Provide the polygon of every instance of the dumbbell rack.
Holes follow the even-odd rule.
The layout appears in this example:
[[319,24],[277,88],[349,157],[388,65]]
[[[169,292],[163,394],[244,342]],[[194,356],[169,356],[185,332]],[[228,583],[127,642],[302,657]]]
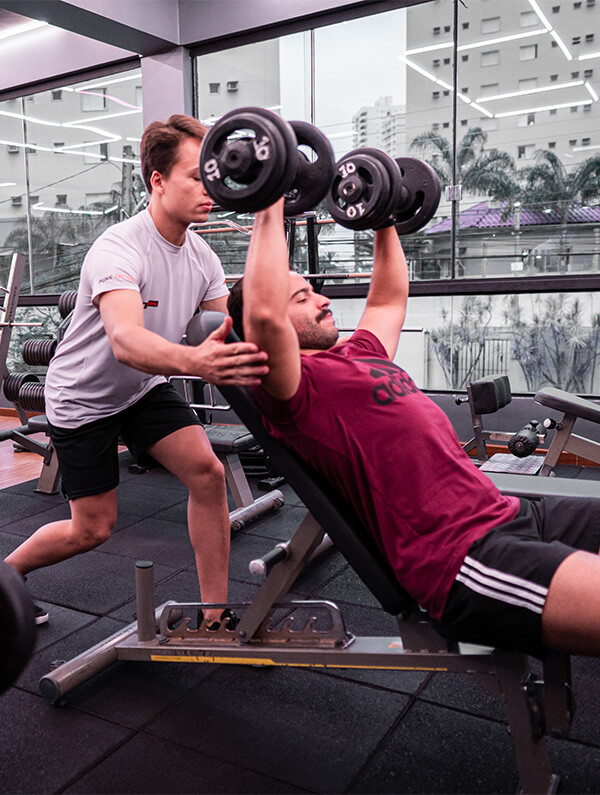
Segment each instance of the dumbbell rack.
[[[34,418],[29,421],[24,411],[15,403],[22,426],[5,431],[0,437],[0,441],[10,439],[21,448],[41,455],[43,459],[42,471],[35,491],[43,493],[56,493],[58,478],[58,463],[51,443],[46,444],[30,439],[29,435],[47,430],[45,418]],[[25,257],[15,252],[12,257],[8,280],[6,288],[0,286],[0,291],[4,294],[0,312],[0,390],[7,374],[7,359],[12,331],[16,327],[42,326],[37,322],[15,323],[15,318],[25,265]]]
[[18,302],[19,294],[25,266],[25,257],[15,252],[12,257],[7,287],[0,287],[0,291],[4,293],[2,305],[0,309],[0,389],[6,374],[6,363],[13,326],[28,325],[14,323]]

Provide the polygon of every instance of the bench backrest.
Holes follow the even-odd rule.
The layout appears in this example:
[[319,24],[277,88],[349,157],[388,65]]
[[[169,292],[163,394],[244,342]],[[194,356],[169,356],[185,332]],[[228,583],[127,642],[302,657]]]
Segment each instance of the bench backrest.
[[[415,603],[397,581],[392,570],[369,533],[348,504],[322,476],[310,467],[293,452],[269,435],[264,427],[263,420],[249,389],[244,387],[220,386],[219,390],[268,456],[336,546],[385,610],[393,615],[398,615],[410,609]],[[188,344],[198,345],[213,331],[221,325],[224,316],[220,313],[204,311],[194,316],[187,329],[186,336]],[[232,333],[227,341],[234,341],[238,338]]]

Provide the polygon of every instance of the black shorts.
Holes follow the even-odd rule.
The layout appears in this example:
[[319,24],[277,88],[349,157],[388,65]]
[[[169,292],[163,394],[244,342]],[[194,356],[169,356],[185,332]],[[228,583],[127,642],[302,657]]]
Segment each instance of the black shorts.
[[49,425],[49,433],[57,453],[62,482],[62,491],[70,500],[102,493],[113,489],[119,484],[118,443],[122,440],[140,465],[150,466],[154,459],[146,452],[155,443],[183,427],[202,424],[195,413],[170,383],[163,383],[153,388],[135,403],[124,410],[113,415],[70,429]]
[[521,507],[515,519],[496,528],[472,544],[450,591],[439,629],[448,639],[501,647],[541,657],[545,654],[542,638],[541,616],[552,577],[564,559],[578,549],[598,554],[600,547],[600,501],[575,498],[547,497],[521,500]]

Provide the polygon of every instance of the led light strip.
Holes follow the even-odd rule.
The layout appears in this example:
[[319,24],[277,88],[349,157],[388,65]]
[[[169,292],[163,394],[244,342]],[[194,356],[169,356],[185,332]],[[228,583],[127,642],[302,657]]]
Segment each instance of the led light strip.
[[[487,101],[540,92],[547,90],[554,90],[554,86],[546,88],[524,90],[513,94],[499,95],[487,98],[478,98],[474,102],[459,91],[457,95],[463,102],[489,118],[499,118],[557,109],[581,105],[590,105],[594,101],[598,101],[598,96],[590,84],[583,81],[576,81],[572,83],[556,86],[556,88],[584,85],[592,97],[592,100],[580,100],[534,108],[493,114],[479,104],[480,101]],[[411,61],[403,55],[399,55],[398,59],[417,72],[435,84],[452,91],[452,86]]]
[[[457,49],[459,52],[467,50],[485,47],[492,45],[539,36],[549,32],[545,29],[536,29],[538,30],[515,34],[484,40],[480,40],[467,44],[459,45]],[[406,50],[406,55],[412,55],[452,48],[454,42],[450,41],[440,44]]]
[[524,115],[526,114],[540,112],[582,105],[591,105],[594,100],[590,100],[570,101],[572,102],[557,104],[555,105],[543,106],[506,112],[495,114],[495,118],[504,118],[517,115]]
[[477,97],[475,101],[478,102],[489,102],[539,93],[584,85],[583,79],[571,82],[551,85],[507,93],[488,96]]
[[69,87],[63,90],[74,92],[79,92],[85,90],[92,90],[98,88],[102,88],[106,86],[120,83],[135,80],[141,78],[141,71],[137,71],[133,74],[129,74],[126,76],[100,82],[101,83],[95,82],[81,85],[76,88]]
[[98,120],[103,121],[109,119],[118,118],[138,114],[142,112],[142,109],[135,106],[136,109],[112,114],[108,114],[67,122],[63,122],[62,125],[64,126],[81,129],[85,125]]
[[20,25],[12,27],[0,33],[0,39],[2,40],[25,33],[44,27],[49,27],[48,22],[38,21],[31,21]]
[[56,213],[80,215],[95,216],[104,216],[118,209],[118,205],[114,205],[114,206],[105,210],[73,210],[69,208],[62,209],[44,206],[42,202],[38,202],[37,204],[33,205],[31,209],[42,212],[52,212]]

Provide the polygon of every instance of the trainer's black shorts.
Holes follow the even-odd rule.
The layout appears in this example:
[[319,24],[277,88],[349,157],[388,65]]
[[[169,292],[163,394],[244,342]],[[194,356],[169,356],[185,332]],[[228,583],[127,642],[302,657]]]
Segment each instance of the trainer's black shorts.
[[449,639],[507,648],[540,657],[544,656],[541,619],[547,593],[553,576],[564,559],[578,549],[598,554],[600,547],[600,501],[580,498],[545,497],[537,499],[522,499],[519,512],[514,520],[497,527],[472,544],[450,591],[439,629],[442,634]]
[[179,429],[192,425],[202,425],[195,413],[170,383],[163,383],[153,388],[135,403],[124,410],[113,415],[70,429],[49,425],[49,432],[57,454],[62,481],[62,491],[70,500],[102,493],[113,489],[119,484],[118,443],[122,440],[140,465],[148,466],[154,460],[146,451],[154,444]]

